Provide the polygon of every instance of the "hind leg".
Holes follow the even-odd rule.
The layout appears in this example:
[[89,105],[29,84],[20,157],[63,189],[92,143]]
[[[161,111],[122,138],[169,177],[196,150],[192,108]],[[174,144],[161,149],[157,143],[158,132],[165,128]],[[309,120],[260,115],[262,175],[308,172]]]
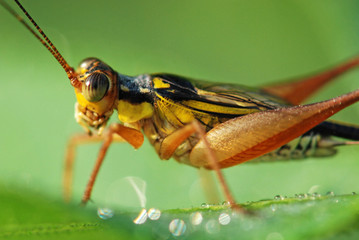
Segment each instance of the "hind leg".
[[177,130],[173,133],[165,138],[163,141],[159,152],[162,159],[167,159],[171,157],[179,145],[193,134],[197,134],[204,143],[205,147],[204,153],[208,163],[211,167],[210,168],[215,171],[217,177],[223,192],[225,196],[227,201],[230,203],[232,208],[238,211],[247,212],[247,211],[237,204],[234,199],[226,181],[220,169],[218,161],[206,138],[206,133],[203,129],[201,124],[196,120],[191,123]]

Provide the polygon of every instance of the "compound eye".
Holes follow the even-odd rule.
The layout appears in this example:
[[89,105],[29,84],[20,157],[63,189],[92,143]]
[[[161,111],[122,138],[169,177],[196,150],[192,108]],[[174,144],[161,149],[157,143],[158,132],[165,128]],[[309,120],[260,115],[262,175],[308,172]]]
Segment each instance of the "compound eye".
[[82,93],[86,100],[90,102],[97,102],[101,100],[106,94],[109,88],[110,82],[109,78],[105,74],[98,72],[94,72],[87,77],[83,85],[82,86]]

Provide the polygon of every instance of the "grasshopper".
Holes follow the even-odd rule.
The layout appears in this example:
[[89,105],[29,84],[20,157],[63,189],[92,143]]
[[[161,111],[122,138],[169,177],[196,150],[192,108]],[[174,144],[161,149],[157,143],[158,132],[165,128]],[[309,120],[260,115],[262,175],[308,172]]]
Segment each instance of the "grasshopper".
[[[359,58],[352,59],[319,74],[287,83],[276,84],[258,88],[250,88],[238,85],[208,82],[165,73],[149,74],[130,76],[118,73],[99,58],[88,58],[82,61],[76,70],[69,65],[51,41],[19,2],[15,1],[36,29],[33,28],[2,0],[0,3],[26,27],[48,50],[64,69],[73,88],[77,99],[75,106],[75,120],[85,129],[86,135],[75,135],[70,139],[66,154],[64,183],[65,187],[65,198],[69,198],[72,179],[72,170],[76,146],[85,142],[103,142],[93,170],[81,202],[86,203],[90,198],[95,181],[108,149],[114,141],[127,142],[137,149],[142,146],[145,136],[154,147],[160,158],[165,160],[173,158],[179,162],[198,168],[214,169],[227,199],[236,209],[243,209],[235,201],[220,169],[234,166],[251,160],[267,162],[292,158],[298,159],[314,156],[329,156],[335,154],[337,146],[355,144],[359,137],[359,126],[352,125],[326,120],[331,116],[359,100],[359,89],[326,101],[305,105],[299,105],[322,86],[335,78],[359,65]],[[107,126],[108,120],[113,114],[117,114],[119,122]],[[344,140],[336,140],[331,137],[338,137]]]

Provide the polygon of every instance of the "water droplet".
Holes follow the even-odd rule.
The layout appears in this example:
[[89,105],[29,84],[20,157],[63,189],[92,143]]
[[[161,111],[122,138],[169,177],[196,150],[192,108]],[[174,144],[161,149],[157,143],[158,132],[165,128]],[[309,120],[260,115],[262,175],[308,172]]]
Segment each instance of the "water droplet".
[[201,206],[203,208],[209,208],[209,204],[205,203],[202,203]]
[[148,216],[147,213],[146,209],[142,209],[139,214],[133,221],[135,224],[142,224],[146,222]]
[[191,214],[190,217],[190,218],[192,225],[198,225],[202,223],[203,219],[203,217],[201,213],[199,212],[195,212]]
[[329,191],[325,194],[328,196],[335,196],[334,192],[333,191]]
[[231,205],[229,201],[223,201],[222,204],[224,206],[230,206]]
[[352,195],[357,195],[357,193],[356,192],[352,192]]
[[169,225],[169,230],[172,234],[174,236],[180,236],[184,234],[186,230],[186,225],[184,221],[180,219],[175,219],[171,221]]
[[306,194],[301,193],[301,194],[298,195],[298,198],[301,199],[305,199],[309,196]]
[[112,210],[108,208],[98,208],[97,213],[100,218],[104,220],[111,218],[115,215],[114,214],[113,210]]
[[277,195],[273,198],[276,200],[284,200],[285,198],[284,197],[280,195]]
[[159,219],[161,215],[161,211],[158,209],[152,208],[148,210],[147,214],[149,219],[153,220],[157,220]]
[[319,193],[315,192],[311,194],[311,198],[315,198],[313,199],[317,198],[320,198],[321,196]]
[[213,219],[211,219],[206,223],[205,228],[206,226],[206,231],[211,234],[215,234],[219,232],[220,231],[220,227],[217,221]]
[[221,225],[226,225],[230,223],[231,219],[231,217],[226,213],[221,213],[219,216],[218,220]]

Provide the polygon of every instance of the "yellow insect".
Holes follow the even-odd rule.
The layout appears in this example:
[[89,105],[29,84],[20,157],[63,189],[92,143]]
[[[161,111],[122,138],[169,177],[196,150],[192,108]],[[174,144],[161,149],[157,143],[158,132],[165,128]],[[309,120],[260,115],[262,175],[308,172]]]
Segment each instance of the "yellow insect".
[[[215,170],[228,201],[238,208],[219,169],[233,166],[250,160],[259,161],[271,161],[314,156],[328,156],[334,154],[336,146],[350,144],[359,139],[359,127],[351,125],[325,120],[337,112],[359,100],[359,90],[326,101],[308,105],[298,105],[327,82],[359,65],[359,58],[355,58],[327,71],[314,76],[289,83],[275,85],[254,89],[232,84],[220,84],[196,80],[166,73],[129,76],[118,73],[105,63],[97,58],[89,58],[82,61],[76,71],[70,67],[60,53],[19,2],[15,1],[37,29],[39,34],[32,30],[30,26],[4,2],[0,1],[3,6],[23,23],[42,43],[52,54],[65,70],[76,94],[75,119],[85,130],[88,135],[75,135],[70,141],[67,153],[65,179],[65,195],[69,197],[75,146],[83,142],[94,141],[104,141],[81,202],[86,203],[89,199],[99,170],[108,148],[113,141],[126,141],[136,148],[141,146],[146,136],[155,149],[161,159],[175,158],[178,162],[195,167]],[[120,122],[107,126],[108,120],[114,113]],[[334,140],[332,136],[350,140]]]

